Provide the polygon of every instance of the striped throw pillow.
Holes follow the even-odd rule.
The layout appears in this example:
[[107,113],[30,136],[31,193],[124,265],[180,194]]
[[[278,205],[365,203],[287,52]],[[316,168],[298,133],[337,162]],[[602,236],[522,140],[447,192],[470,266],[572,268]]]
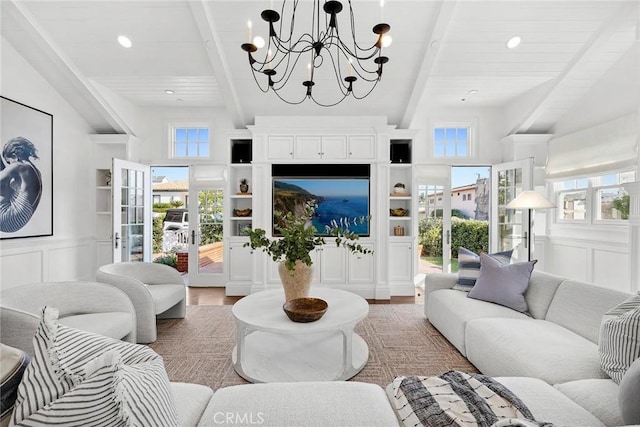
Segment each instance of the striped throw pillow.
[[[458,278],[456,283],[453,287],[453,289],[469,292],[473,288],[480,273],[480,256],[472,251],[463,247],[459,247],[458,254]],[[500,252],[491,254],[489,255],[502,264],[510,264],[513,250]]]
[[627,312],[639,306],[640,306],[640,291],[637,294],[629,298],[612,309],[605,313],[605,315],[614,315],[618,316]]
[[640,355],[640,305],[630,310],[629,310],[618,316],[604,315],[600,330],[599,345],[598,347],[601,366],[604,372],[612,378],[618,385],[625,373],[631,365]]
[[177,413],[166,371],[161,357],[148,347],[124,342],[57,324],[57,310],[45,307],[34,340],[34,355],[19,387],[13,421],[17,425],[58,425],[62,420],[64,425],[77,426],[93,425],[98,426],[175,426],[177,422]]

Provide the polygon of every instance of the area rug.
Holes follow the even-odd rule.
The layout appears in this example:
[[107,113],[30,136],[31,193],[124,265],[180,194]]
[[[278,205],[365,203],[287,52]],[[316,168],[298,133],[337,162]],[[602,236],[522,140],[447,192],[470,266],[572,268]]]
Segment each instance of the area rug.
[[[458,370],[468,372],[479,372],[425,319],[422,305],[408,304],[372,304],[368,315],[356,328],[357,333],[362,336],[369,346],[369,359],[364,369],[351,380],[387,386],[396,376],[425,375],[439,375],[450,370]],[[158,340],[149,346],[163,357],[170,381],[204,384],[215,389],[226,386],[247,383],[234,371],[231,361],[231,353],[235,343],[235,326],[231,312],[232,306],[188,306],[186,319],[168,319],[158,320]]]

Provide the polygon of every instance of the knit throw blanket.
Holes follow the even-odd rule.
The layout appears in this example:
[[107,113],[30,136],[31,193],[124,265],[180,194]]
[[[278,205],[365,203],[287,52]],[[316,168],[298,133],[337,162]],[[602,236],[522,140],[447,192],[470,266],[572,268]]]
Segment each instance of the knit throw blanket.
[[457,371],[450,371],[440,376],[425,377],[417,376],[396,378],[390,386],[395,407],[404,426],[444,427],[457,426],[471,427],[476,426],[488,427],[493,426],[497,427],[516,426],[536,427],[540,426],[549,427],[553,424],[536,421],[527,407],[519,398],[504,386],[490,377],[477,374],[469,374]]

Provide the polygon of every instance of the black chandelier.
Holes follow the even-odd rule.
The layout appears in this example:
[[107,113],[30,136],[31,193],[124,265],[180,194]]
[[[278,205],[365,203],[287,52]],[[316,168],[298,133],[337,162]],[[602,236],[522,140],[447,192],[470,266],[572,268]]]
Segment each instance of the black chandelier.
[[[298,36],[295,25],[297,7],[300,0],[293,0],[290,16],[290,22],[287,28],[280,18],[285,15],[287,2],[283,0],[281,13],[271,9],[263,10],[260,17],[269,24],[269,35],[263,60],[256,59],[253,54],[259,49],[258,44],[265,45],[264,40],[251,38],[251,21],[249,21],[249,42],[242,44],[241,48],[247,52],[253,76],[259,88],[265,93],[271,90],[286,103],[295,105],[310,99],[319,105],[327,107],[337,105],[350,95],[357,99],[363,99],[371,93],[381,78],[384,64],[388,62],[389,58],[381,55],[383,46],[388,46],[391,39],[387,34],[390,29],[390,25],[383,23],[376,24],[371,31],[377,35],[377,39],[373,45],[363,49],[356,41],[355,23],[351,0],[348,0],[351,28],[351,34],[346,43],[340,38],[337,16],[343,9],[342,2],[333,0],[329,1],[313,0],[312,24],[310,29]],[[325,82],[335,79],[338,90],[326,91]],[[285,89],[290,80],[301,85],[301,90]],[[321,96],[314,96],[314,87],[318,83],[317,90],[321,90]]]

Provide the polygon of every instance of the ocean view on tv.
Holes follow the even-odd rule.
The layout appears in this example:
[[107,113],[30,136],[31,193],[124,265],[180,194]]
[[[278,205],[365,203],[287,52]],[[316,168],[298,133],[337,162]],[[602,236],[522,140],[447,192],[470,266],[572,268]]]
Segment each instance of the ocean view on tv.
[[[287,212],[299,212],[308,201],[314,201],[317,206],[312,223],[320,235],[325,234],[325,227],[330,224],[332,220],[338,221],[342,218],[354,218],[365,217],[369,216],[369,180],[365,178],[333,178],[324,177],[299,179],[273,178],[273,189],[274,211]],[[351,224],[349,230],[363,236],[369,236],[369,220],[362,223]]]

